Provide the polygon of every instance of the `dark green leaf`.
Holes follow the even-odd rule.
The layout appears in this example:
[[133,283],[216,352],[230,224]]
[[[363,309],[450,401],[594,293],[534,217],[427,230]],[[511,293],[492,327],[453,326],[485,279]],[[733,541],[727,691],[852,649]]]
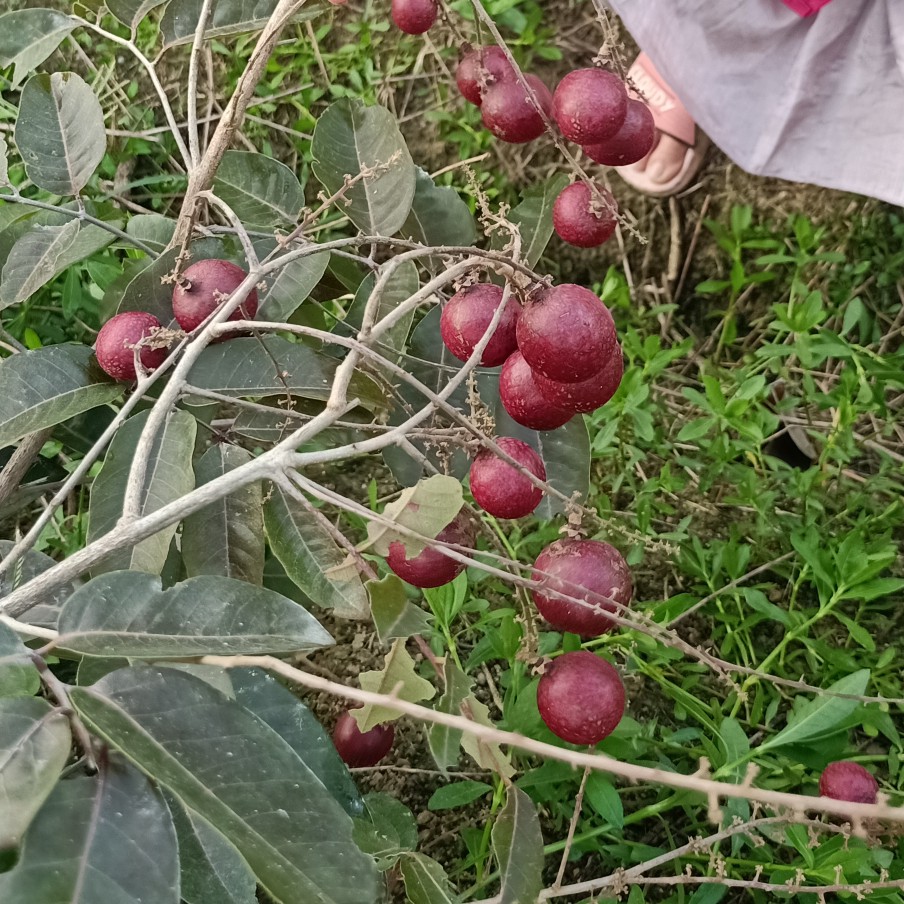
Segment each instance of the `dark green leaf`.
[[27,833],[19,862],[9,873],[0,874],[0,900],[11,902],[94,902],[106,904],[179,904],[179,869],[176,837],[172,820],[161,795],[144,776],[117,758],[103,766],[97,776],[80,776],[59,782]]
[[365,585],[370,597],[370,608],[379,639],[383,643],[398,638],[407,638],[414,634],[429,632],[431,623],[430,618],[425,612],[409,601],[403,582],[395,574],[390,574],[380,581],[370,581]]
[[355,820],[353,835],[356,844],[365,852],[375,857],[379,869],[386,870],[395,864],[402,853],[415,850],[418,842],[417,824],[412,813],[405,805],[388,794],[377,792],[371,792],[364,799],[364,815]]
[[427,805],[428,809],[435,811],[465,806],[493,791],[492,786],[484,782],[469,780],[456,782],[437,788],[430,798]]
[[[330,257],[329,252],[317,252],[296,259],[285,265],[274,275],[269,276],[266,282],[266,288],[259,290],[260,305],[256,319],[281,322],[286,321],[310,295],[321,279],[329,263]],[[266,256],[275,246],[274,240],[261,240],[254,242],[257,253]]]
[[[525,191],[521,202],[511,210],[509,219],[520,228],[522,243],[521,261],[530,267],[537,263],[553,233],[552,210],[555,199],[568,184],[568,177],[561,173],[548,180]],[[509,233],[500,232],[495,234],[491,241],[491,247],[499,251],[510,239]]]
[[40,689],[40,678],[35,665],[30,658],[30,652],[14,631],[0,622],[0,698],[7,697],[32,696]]
[[609,779],[599,772],[592,772],[588,777],[585,789],[585,796],[591,807],[615,829],[622,829],[624,822],[624,813],[621,798]]
[[71,72],[33,75],[23,87],[15,131],[15,139],[29,178],[41,189],[57,195],[76,195],[85,186],[102,159],[106,149],[106,133],[102,109],[92,90],[79,75]]
[[139,214],[130,218],[126,224],[126,231],[129,235],[160,252],[164,250],[172,239],[175,231],[176,221],[159,214]]
[[[217,0],[211,22],[205,32],[205,38],[219,37],[261,30],[269,20],[277,5],[278,0]],[[192,41],[200,18],[203,0],[171,0],[162,17],[160,25],[166,48]],[[314,18],[330,7],[320,0],[310,0],[291,17],[296,21]]]
[[295,223],[304,202],[302,187],[296,175],[288,166],[266,155],[253,152],[230,150],[225,153],[217,170],[214,185],[215,194],[226,203],[245,225],[270,226]]
[[[236,338],[206,348],[192,369],[189,380],[193,386],[237,397],[259,397],[277,394],[287,394],[324,401],[328,398],[338,361],[303,345],[275,337],[260,338]],[[384,394],[374,381],[360,373],[355,373],[349,389],[349,398],[357,397],[366,407],[379,408],[385,404]]]
[[400,864],[408,903],[413,904],[459,904],[460,898],[452,889],[444,869],[438,862],[422,854],[408,853],[401,858]]
[[[51,792],[69,755],[71,739],[68,720],[60,711],[52,708],[45,700],[34,697],[0,698],[0,851],[17,846],[33,818]],[[7,898],[0,896],[3,901],[38,901],[42,898]],[[0,873],[0,889],[4,877]]]
[[416,166],[416,178],[415,193],[410,213],[401,230],[401,235],[429,246],[445,245],[458,246],[472,246],[476,240],[476,226],[473,215],[456,190],[450,187],[437,187],[428,173]]
[[157,667],[140,667],[113,672],[92,688],[74,688],[70,694],[74,706],[94,731],[118,747],[143,770],[205,818],[239,850],[266,891],[283,904],[374,904],[377,896],[376,874],[372,860],[360,853],[351,840],[352,821],[308,767],[279,735],[235,701],[229,700],[199,680],[173,670]]
[[122,394],[122,385],[110,381],[96,365],[92,349],[72,344],[42,348],[11,356],[0,362],[0,384],[4,388],[0,400],[0,449],[26,435],[57,424],[80,413],[115,400]]
[[112,243],[114,236],[108,231],[94,224],[81,223],[76,219],[70,219],[63,225],[55,226],[35,225],[17,240],[4,263],[0,280],[0,308],[26,301],[39,289],[73,264],[83,260]]
[[343,210],[360,230],[369,235],[393,235],[403,226],[409,214],[415,191],[415,169],[394,115],[388,110],[379,106],[366,107],[359,99],[343,98],[329,106],[317,122],[312,143],[313,173],[331,194],[342,190],[348,176],[356,177],[363,172],[370,172],[344,192]]
[[[181,550],[188,577],[207,575],[221,575],[257,585],[262,584],[265,549],[261,508],[263,504],[261,483],[257,482],[247,485],[187,517],[182,525]],[[253,456],[242,447],[220,443],[211,447],[195,465],[196,486],[201,486],[252,460]]]
[[194,811],[186,809],[177,798],[167,793],[165,797],[173,820],[178,841],[181,880],[180,895],[185,904],[256,904],[256,882],[253,874],[244,860],[232,844],[206,820]]
[[[140,496],[139,516],[148,515],[190,492],[194,486],[194,475],[191,462],[197,427],[195,419],[185,411],[170,412],[164,426],[156,436],[148,459],[149,463]],[[122,507],[136,447],[149,413],[144,411],[128,419],[116,434],[107,452],[100,474],[95,478],[89,504],[89,520],[87,540],[89,544],[113,529],[122,515]],[[163,568],[178,525],[174,524],[132,547],[118,550],[107,556],[94,570],[94,574],[129,569],[159,574]]]
[[187,657],[214,655],[285,653],[330,645],[333,639],[304,608],[272,591],[229,578],[208,575],[192,578],[163,591],[158,576],[131,571],[121,571],[98,576],[74,593],[64,607],[59,620],[60,646],[85,655],[105,657],[121,656],[140,658]]
[[[9,571],[0,576],[0,600],[23,584],[57,564],[51,557],[30,549]],[[22,617],[27,623],[41,627],[56,629],[60,608],[73,591],[73,585],[68,582],[61,587],[48,593],[40,603],[27,610]],[[12,541],[0,539],[0,559],[5,558],[15,546]]]
[[298,502],[289,496],[277,485],[273,485],[264,506],[264,524],[271,549],[295,584],[318,606],[331,609],[341,617],[360,619],[366,617],[368,610],[368,597],[359,573],[354,564],[347,564],[348,553],[339,546],[325,527]]
[[34,8],[13,11],[0,15],[0,68],[15,64],[15,69],[9,87],[14,90],[19,86],[27,74],[35,69],[48,58],[77,24],[72,18],[52,9]]
[[[859,700],[824,695],[820,695],[809,701],[790,717],[787,726],[775,735],[762,742],[758,749],[762,751],[786,745],[812,742],[831,734],[860,706]],[[862,669],[841,679],[830,686],[826,691],[836,694],[860,696],[865,693],[870,677],[870,670]]]
[[117,17],[120,21],[134,29],[145,16],[150,11],[163,4],[167,0],[105,0],[105,4],[112,14]]
[[528,795],[517,786],[509,785],[506,804],[497,817],[492,830],[492,839],[495,856],[499,864],[501,887],[498,904],[525,904],[536,901],[543,886],[542,873],[544,860],[543,843],[539,820],[534,804]]
[[310,711],[294,694],[265,672],[255,669],[231,669],[230,673],[236,700],[268,725],[282,737],[333,796],[351,816],[360,815],[363,807],[362,799],[348,770],[324,729]]
[[[417,268],[413,262],[406,262],[396,267],[385,286],[376,307],[373,323],[378,322],[417,292],[420,284]],[[374,342],[375,350],[391,361],[396,361],[400,352],[404,349],[415,313],[413,309]],[[357,331],[361,327],[366,306],[373,293],[378,274],[372,272],[362,282],[349,309],[345,322]]]

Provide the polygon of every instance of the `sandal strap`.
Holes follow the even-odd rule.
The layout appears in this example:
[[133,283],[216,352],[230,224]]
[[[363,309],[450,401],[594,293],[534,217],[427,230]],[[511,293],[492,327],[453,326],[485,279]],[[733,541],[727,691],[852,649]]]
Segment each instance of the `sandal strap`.
[[681,102],[662,77],[646,53],[641,53],[634,62],[628,72],[629,77],[648,105],[658,130],[671,136],[690,147],[696,144],[696,126],[693,119]]

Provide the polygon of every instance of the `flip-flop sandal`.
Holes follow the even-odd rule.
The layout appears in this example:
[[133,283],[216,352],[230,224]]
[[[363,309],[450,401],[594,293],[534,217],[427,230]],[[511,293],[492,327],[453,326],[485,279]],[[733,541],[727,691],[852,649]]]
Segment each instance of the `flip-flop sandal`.
[[667,183],[656,182],[650,179],[641,167],[647,158],[635,164],[614,168],[623,180],[640,192],[655,197],[667,197],[678,193],[691,184],[701,170],[706,151],[710,143],[708,137],[699,129],[686,109],[662,77],[646,54],[641,53],[633,63],[628,74],[629,78],[641,93],[653,115],[657,132],[671,136],[688,147],[681,168],[675,177]]

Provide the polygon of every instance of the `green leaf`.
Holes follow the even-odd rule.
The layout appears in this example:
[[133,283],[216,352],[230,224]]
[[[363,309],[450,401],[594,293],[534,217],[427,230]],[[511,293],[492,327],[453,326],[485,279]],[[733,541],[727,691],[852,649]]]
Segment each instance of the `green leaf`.
[[163,252],[173,237],[176,225],[176,221],[159,214],[140,214],[133,216],[126,222],[125,231],[131,236],[159,252]]
[[467,805],[493,791],[492,786],[484,782],[465,780],[438,787],[428,801],[427,806],[429,810],[436,811],[455,808]]
[[601,773],[592,771],[585,786],[585,796],[591,807],[610,825],[618,831],[624,826],[624,811],[620,796],[610,780]]
[[[550,179],[525,191],[521,202],[513,208],[508,219],[519,227],[522,241],[521,261],[531,268],[540,258],[553,233],[552,210],[556,198],[567,185],[569,180],[565,174],[560,173]],[[491,242],[491,248],[498,251],[511,240],[509,234],[504,232],[494,233]]]
[[206,575],[189,579],[163,591],[159,576],[129,570],[101,575],[80,588],[65,605],[59,620],[60,646],[87,656],[148,658],[280,653],[317,648],[332,644],[330,636],[304,608],[275,592],[224,577]]
[[904,579],[888,577],[890,578],[878,578],[857,584],[844,592],[842,598],[860,600],[868,602],[881,597],[896,593],[904,588]]
[[855,642],[868,651],[872,653],[876,652],[876,645],[869,631],[854,620],[837,611],[833,614],[848,630]]
[[445,245],[458,246],[473,246],[476,240],[476,226],[473,215],[456,190],[450,187],[438,187],[428,173],[416,166],[415,194],[410,212],[401,229],[401,235],[429,246]]
[[[461,746],[481,768],[495,771],[508,778],[514,775],[515,771],[511,764],[510,757],[503,752],[499,744],[480,741],[474,734],[462,732]],[[494,727],[493,723],[489,716],[489,708],[471,695],[462,704],[475,723],[489,727]]]
[[[57,564],[51,557],[34,550],[28,550],[10,570],[0,576],[0,599],[8,595],[15,589]],[[68,583],[46,594],[41,602],[27,610],[22,617],[27,623],[41,627],[56,629],[60,608],[73,591],[73,585]],[[9,555],[15,544],[11,541],[0,539],[0,561]]]
[[0,622],[0,698],[8,697],[31,696],[37,693],[40,687],[40,678],[36,667],[30,657],[30,652],[14,631]]
[[731,778],[738,780],[743,779],[746,768],[746,762],[750,750],[749,739],[738,721],[732,718],[727,717],[722,720],[719,729],[719,740],[724,752],[724,758],[720,765],[738,764]]
[[[262,490],[260,482],[247,485],[187,517],[183,523],[181,550],[188,576],[219,575],[258,585],[262,585],[265,554],[262,512]],[[195,485],[201,486],[253,460],[254,456],[243,448],[225,443],[218,443],[210,448],[195,465]]]
[[229,669],[236,700],[280,735],[349,815],[356,816],[362,812],[363,801],[348,769],[322,726],[306,706],[288,689],[267,673],[258,669]]
[[179,899],[179,869],[177,843],[172,820],[162,796],[142,774],[117,759],[102,766],[97,776],[79,776],[59,782],[27,833],[19,862],[11,871],[0,875],[0,901],[17,902],[101,902],[105,904],[176,904]]
[[76,219],[70,219],[63,225],[35,225],[15,242],[3,266],[0,278],[0,309],[27,300],[39,289],[72,265],[89,257],[112,243],[114,236],[108,231],[94,224],[81,223]]
[[206,820],[194,811],[185,808],[176,797],[166,793],[166,800],[173,820],[178,842],[181,880],[180,895],[184,904],[256,904],[256,880],[247,864],[232,844]]
[[[194,476],[191,463],[197,427],[195,419],[185,411],[170,412],[164,427],[156,435],[149,457],[149,463],[140,495],[139,516],[146,516],[187,494],[194,488]],[[87,543],[91,544],[114,528],[122,514],[123,501],[136,448],[149,412],[145,411],[129,418],[117,432],[107,452],[102,469],[94,481],[90,498]],[[132,547],[114,551],[93,569],[95,574],[128,569],[158,574],[162,571],[178,524],[173,524]]]
[[[190,383],[197,387],[236,397],[260,397],[278,394],[287,394],[323,401],[328,399],[338,361],[301,344],[273,336],[264,338],[243,337],[206,347],[191,370]],[[385,407],[384,391],[372,380],[362,373],[356,373],[349,384],[349,399],[357,397],[363,405],[372,408]]]
[[416,850],[418,842],[417,824],[412,813],[405,805],[388,794],[377,792],[370,792],[364,799],[364,816],[356,819],[353,834],[356,844],[365,852],[375,857],[379,869],[386,870],[393,866],[403,852]]
[[544,861],[543,842],[538,815],[530,797],[515,785],[509,785],[506,804],[497,817],[492,830],[493,849],[499,866],[501,887],[498,904],[525,904],[536,902],[543,887],[542,874]]
[[106,148],[106,132],[101,106],[90,87],[75,72],[33,75],[23,87],[15,130],[15,140],[29,177],[36,186],[53,194],[76,195],[85,186],[104,156]]
[[351,840],[352,820],[282,738],[247,710],[197,679],[174,670],[157,667],[139,667],[112,672],[92,688],[73,688],[70,699],[90,728],[116,746],[147,773],[211,823],[238,849],[265,890],[283,904],[376,904],[376,874],[372,860],[361,854]]
[[[385,286],[376,307],[374,323],[378,322],[417,292],[420,286],[419,274],[414,262],[409,261],[398,266],[394,269]],[[396,361],[400,353],[404,350],[415,312],[413,309],[374,342],[375,350],[391,361]],[[345,322],[356,331],[361,328],[365,308],[372,295],[378,277],[378,273],[371,273],[362,282],[348,311]]]
[[35,8],[18,10],[0,15],[0,67],[4,68],[14,64],[15,68],[9,87],[13,91],[19,86],[27,74],[42,64],[56,49],[62,41],[76,26],[75,19],[51,9]]
[[431,624],[429,615],[410,602],[403,582],[395,574],[390,574],[380,581],[370,580],[365,586],[370,598],[370,609],[380,642],[384,643],[397,638],[407,638],[413,635],[429,632]]
[[[278,0],[217,0],[210,23],[205,32],[205,39],[259,31],[266,25],[276,8]],[[192,41],[200,18],[203,0],[171,0],[161,18],[160,29],[164,38],[164,49]],[[314,18],[331,7],[319,0],[309,0],[292,17],[292,21],[301,21]]]
[[[296,259],[283,266],[276,274],[268,277],[265,289],[259,289],[260,306],[256,318],[260,320],[267,320],[281,322],[288,320],[308,297],[323,277],[330,260],[330,252],[317,252]],[[254,242],[259,255],[266,256],[275,246],[275,241],[267,239]]]
[[26,435],[60,423],[80,413],[113,401],[122,395],[123,387],[107,378],[96,364],[92,349],[74,343],[37,349],[11,356],[0,362],[0,384],[4,388],[0,400],[0,448],[15,442]]
[[233,211],[245,225],[270,226],[295,223],[305,202],[302,187],[296,175],[288,166],[268,156],[254,152],[230,150],[225,152],[214,181],[214,191]]
[[[443,691],[434,708],[439,712],[458,716],[462,715],[461,704],[471,695],[472,681],[448,656],[443,663]],[[427,730],[427,737],[431,753],[439,769],[444,772],[458,763],[459,754],[462,738],[462,731],[433,723]]]
[[[458,514],[463,504],[462,486],[456,478],[440,474],[435,474],[402,491],[397,500],[384,506],[383,516],[397,525],[416,532],[427,538],[435,538]],[[402,542],[408,557],[416,556],[429,544],[429,540],[421,540],[401,533],[392,525],[372,521],[367,524],[368,542],[373,551],[381,555],[388,555],[391,543]]]
[[379,106],[366,107],[359,99],[344,98],[331,104],[318,120],[312,142],[313,174],[331,194],[342,190],[348,176],[355,177],[364,172],[370,172],[345,191],[343,209],[355,225],[366,234],[390,236],[398,232],[407,219],[415,193],[415,169],[394,115],[388,110]]
[[[359,676],[359,683],[363,690],[385,695],[394,694],[398,699],[415,703],[432,698],[435,694],[435,689],[431,683],[416,674],[414,661],[406,650],[404,640],[400,639],[395,641],[389,653],[384,657],[384,669],[362,672]],[[362,733],[370,730],[377,725],[400,718],[401,714],[396,710],[373,704],[368,704],[350,711]]]
[[148,12],[163,4],[167,0],[105,0],[105,5],[114,16],[134,30]]
[[[822,695],[810,700],[790,717],[785,728],[759,745],[759,752],[791,744],[810,743],[831,734],[861,705],[858,700]],[[837,681],[827,689],[827,693],[861,696],[865,693],[870,677],[870,670],[862,669]]]
[[444,869],[438,862],[422,854],[410,853],[402,857],[400,863],[407,899],[410,904],[459,904],[460,898],[452,889]]
[[272,552],[279,560],[292,580],[316,605],[333,610],[340,617],[359,619],[365,618],[368,611],[368,598],[358,570],[353,564],[345,568],[348,555],[336,542],[326,528],[298,502],[290,497],[277,485],[272,485],[264,506],[264,524]]
[[[16,847],[36,814],[50,794],[69,755],[71,739],[68,720],[60,711],[51,707],[45,700],[35,697],[0,698],[0,851]],[[2,900],[43,900],[39,898],[0,898]]]

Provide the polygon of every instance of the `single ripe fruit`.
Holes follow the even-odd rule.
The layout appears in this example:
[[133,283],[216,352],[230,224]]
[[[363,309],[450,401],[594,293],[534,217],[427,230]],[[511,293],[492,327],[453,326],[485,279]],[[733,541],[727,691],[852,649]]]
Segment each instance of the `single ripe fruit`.
[[350,767],[366,767],[375,765],[386,756],[392,747],[394,739],[394,726],[390,723],[381,724],[366,732],[361,733],[356,721],[349,711],[344,711],[338,718],[333,733],[333,742],[342,760]]
[[618,205],[611,193],[599,184],[594,183],[598,196],[592,193],[586,182],[575,182],[562,190],[555,200],[553,207],[553,222],[556,233],[566,242],[577,247],[586,248],[596,247],[606,242],[614,234],[618,221]]
[[[566,538],[553,542],[542,551],[535,562],[532,579],[540,584],[531,594],[539,612],[552,627],[588,638],[598,636],[612,629],[615,623],[609,615],[630,603],[633,588],[630,569],[619,551],[606,542]],[[559,594],[565,594],[583,602],[568,601]]]
[[436,21],[438,14],[438,6],[435,0],[392,0],[391,7],[391,13],[393,21],[401,31],[413,35],[418,35],[427,31]]
[[877,800],[878,784],[874,776],[861,765],[847,761],[838,761],[828,764],[820,776],[819,789],[821,796],[843,801],[874,804]]
[[552,732],[565,741],[576,744],[596,744],[611,734],[623,717],[625,706],[625,690],[618,672],[611,664],[588,651],[576,651],[563,654],[555,659],[540,678],[537,693],[538,708],[542,719]]
[[[189,266],[182,275],[182,280],[173,291],[173,311],[178,324],[187,332],[191,332],[209,317],[235,290],[248,275],[242,268],[231,262],[217,259],[206,259]],[[242,304],[227,319],[233,321],[254,318],[258,308],[258,297],[256,289],[252,289]]]
[[586,68],[570,72],[559,82],[554,95],[553,114],[558,125],[565,137],[581,145],[592,145],[614,136],[622,126],[626,118],[628,105],[627,91],[623,82],[615,75],[599,68]]
[[[527,91],[518,79],[498,81],[483,94],[482,119],[487,129],[498,138],[509,143],[524,143],[537,138],[546,130],[543,118],[527,95]],[[552,110],[552,96],[544,83],[536,76],[529,74],[524,77],[533,90],[536,100],[549,117]]]
[[[130,382],[137,378],[134,356],[134,346],[161,326],[160,321],[154,316],[146,312],[128,311],[116,315],[104,324],[98,333],[95,344],[95,352],[100,367],[110,376],[119,381]],[[167,357],[168,350],[164,348],[143,347],[140,352],[140,360],[144,368],[151,371],[160,366]]]
[[[425,588],[437,587],[449,583],[467,566],[463,563],[443,554],[439,549],[427,547],[411,559],[407,558],[404,545],[397,540],[390,544],[387,563],[392,571],[405,581],[416,587]],[[467,512],[463,510],[435,537],[436,541],[468,547],[472,547],[474,542],[474,525]]]
[[629,97],[626,117],[622,126],[615,135],[597,144],[585,145],[583,149],[590,159],[597,163],[608,166],[623,166],[632,164],[641,160],[651,151],[655,143],[656,129],[653,115],[645,103]]
[[560,407],[550,402],[542,395],[536,384],[533,373],[520,351],[516,351],[506,361],[501,371],[499,389],[501,402],[506,411],[517,423],[534,430],[553,430],[565,424],[573,416],[574,412]]
[[577,382],[587,380],[599,372],[613,354],[617,344],[615,324],[607,308],[593,292],[579,285],[563,284],[535,294],[525,307],[517,324],[516,333],[519,349],[530,368],[551,380],[559,382]]
[[[466,361],[484,334],[502,300],[503,288],[492,284],[479,284],[463,289],[455,294],[443,308],[440,321],[442,340],[451,353],[461,360]],[[499,366],[517,348],[516,325],[522,309],[516,298],[510,295],[502,316],[493,335],[481,355],[480,364],[488,367]]]
[[460,92],[465,99],[478,107],[482,106],[484,92],[495,83],[502,81],[516,79],[514,71],[503,50],[494,45],[472,49],[462,57],[456,69],[456,82]]
[[549,402],[577,413],[590,413],[608,402],[618,389],[624,372],[624,363],[621,349],[617,344],[614,352],[600,371],[587,380],[573,383],[565,383],[553,381],[535,372],[534,379],[540,392]]
[[[476,455],[470,469],[470,486],[475,502],[485,511],[497,518],[510,519],[525,517],[534,511],[542,499],[542,491],[531,482],[528,477],[490,451],[485,449]],[[528,444],[512,437],[503,437],[496,440],[499,447],[537,478],[546,480],[546,472],[542,457]]]

